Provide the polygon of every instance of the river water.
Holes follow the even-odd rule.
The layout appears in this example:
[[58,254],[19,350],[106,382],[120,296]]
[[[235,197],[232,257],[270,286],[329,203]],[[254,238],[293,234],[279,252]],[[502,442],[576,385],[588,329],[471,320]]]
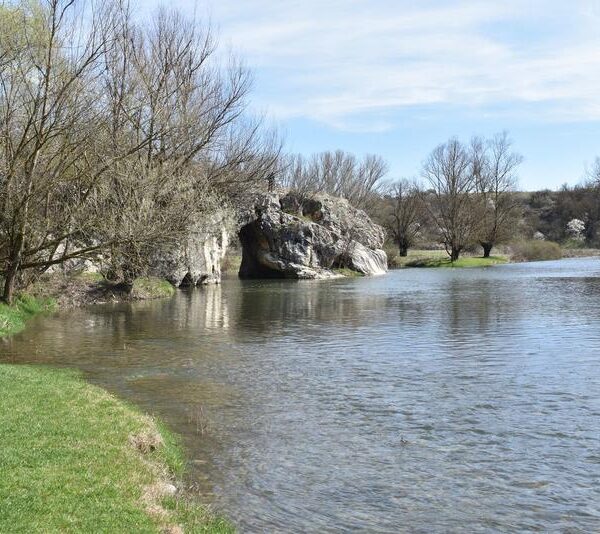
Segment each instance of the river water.
[[0,360],[45,363],[82,369],[87,378],[163,418],[184,437],[190,460],[189,482],[244,532],[375,532],[600,531],[600,259],[575,259],[556,262],[507,265],[484,269],[418,269],[395,271],[384,277],[311,282],[226,280],[221,286],[179,293],[174,299],[125,305],[108,305],[67,312],[37,320],[25,332],[0,343]]

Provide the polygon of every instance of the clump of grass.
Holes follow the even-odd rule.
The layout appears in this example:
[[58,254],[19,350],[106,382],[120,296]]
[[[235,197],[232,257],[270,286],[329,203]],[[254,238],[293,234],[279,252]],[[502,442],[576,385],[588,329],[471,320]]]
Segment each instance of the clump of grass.
[[105,278],[103,274],[99,272],[80,271],[82,272],[77,273],[72,276],[75,278],[79,278],[79,279],[91,282],[101,282],[105,280]]
[[554,260],[561,259],[563,254],[560,246],[556,243],[551,241],[533,240],[523,241],[511,244],[512,256],[515,261],[533,261]]
[[21,331],[25,326],[27,320],[39,314],[51,311],[55,308],[56,304],[54,300],[49,298],[42,299],[23,294],[18,296],[15,300],[14,304],[10,306],[0,303],[0,337],[6,335],[15,333]]
[[334,267],[333,272],[342,276],[350,278],[355,278],[362,277],[365,275],[364,274],[354,270],[345,267],[343,268],[335,268]]
[[408,251],[408,255],[404,257],[400,256],[396,248],[387,250],[385,251],[388,255],[388,267],[391,269],[395,269],[407,267],[419,266],[432,260],[443,260],[447,258],[447,254],[442,250],[428,250],[412,249]]
[[72,371],[0,364],[0,427],[2,431],[2,446],[0,452],[0,532],[205,532],[226,533],[234,531],[232,526],[222,519],[216,518],[205,508],[173,491],[172,476],[183,468],[184,462],[177,438],[151,418],[140,413],[103,390],[88,384]]
[[154,277],[140,277],[134,281],[131,293],[131,298],[138,300],[147,299],[153,299],[164,298],[172,296],[175,294],[175,289],[173,285],[166,280]]

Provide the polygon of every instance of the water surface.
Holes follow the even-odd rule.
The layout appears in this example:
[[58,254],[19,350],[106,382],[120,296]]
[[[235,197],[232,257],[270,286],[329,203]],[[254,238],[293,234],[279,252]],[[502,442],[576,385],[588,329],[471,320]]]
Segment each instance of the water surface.
[[88,308],[37,320],[27,331],[0,344],[0,360],[44,363],[81,368],[90,380],[162,417],[185,438],[191,463],[190,482],[243,531],[363,531],[376,532],[599,531],[600,523],[600,259],[575,259],[556,262],[508,265],[484,269],[401,270],[379,278],[312,282],[227,280],[220,286],[180,294],[171,300]]

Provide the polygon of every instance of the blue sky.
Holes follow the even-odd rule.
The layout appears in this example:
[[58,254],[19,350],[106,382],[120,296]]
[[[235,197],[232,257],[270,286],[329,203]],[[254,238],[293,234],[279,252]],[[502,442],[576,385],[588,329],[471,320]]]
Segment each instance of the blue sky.
[[556,188],[566,182],[573,184],[581,180],[587,167],[600,152],[600,0],[592,0],[248,0],[176,0],[168,3],[200,18],[210,17],[223,47],[232,49],[254,71],[253,107],[266,114],[284,133],[289,150],[302,153],[339,148],[358,153],[379,153],[389,161],[392,177],[418,176],[421,163],[433,147],[454,135],[467,140],[474,134],[488,135],[507,129],[525,160],[520,173],[521,189]]

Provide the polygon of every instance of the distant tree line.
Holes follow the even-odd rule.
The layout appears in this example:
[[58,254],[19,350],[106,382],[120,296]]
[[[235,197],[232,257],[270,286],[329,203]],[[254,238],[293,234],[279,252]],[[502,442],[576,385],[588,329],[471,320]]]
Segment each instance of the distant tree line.
[[373,209],[375,200],[379,194],[383,192],[382,186],[388,170],[388,165],[379,155],[367,155],[360,159],[353,154],[340,150],[323,152],[307,157],[300,155],[292,155],[282,158],[280,165],[279,181],[282,186],[294,190],[301,197],[307,198],[316,193],[325,193],[346,199],[356,207],[369,211]]
[[528,193],[518,191],[518,170],[524,158],[514,150],[507,132],[502,132],[487,139],[475,137],[467,144],[453,138],[435,148],[424,161],[419,178],[390,181],[387,176],[387,165],[380,157],[368,156],[361,160],[343,151],[327,152],[308,157],[292,156],[287,158],[280,173],[282,185],[295,190],[308,199],[314,193],[328,193],[346,198],[355,206],[365,210],[371,217],[386,228],[389,240],[394,243],[400,256],[405,256],[414,245],[442,244],[452,261],[457,260],[462,252],[480,247],[484,257],[488,257],[495,246],[522,240],[546,240],[574,246],[600,246],[600,158],[596,161],[583,184],[572,187],[564,186],[558,191],[547,190]]
[[523,206],[524,212],[524,226],[530,235],[562,243],[595,247],[600,247],[600,161],[596,161],[586,180],[581,184],[572,187],[564,185],[557,191],[544,190],[530,193],[519,193],[519,199]]

